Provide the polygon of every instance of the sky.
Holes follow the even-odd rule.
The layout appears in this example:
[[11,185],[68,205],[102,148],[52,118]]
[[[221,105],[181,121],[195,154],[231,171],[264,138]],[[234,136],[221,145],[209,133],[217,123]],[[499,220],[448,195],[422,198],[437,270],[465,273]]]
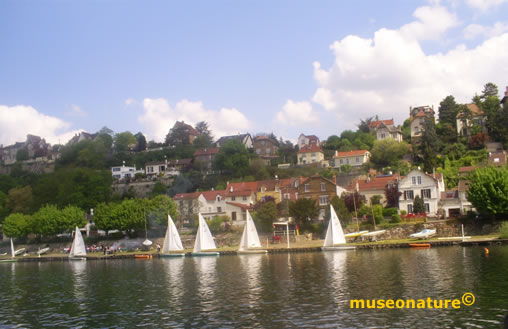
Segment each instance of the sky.
[[177,119],[193,125],[200,121],[207,121],[215,138],[240,133],[271,133],[295,142],[300,134],[315,134],[323,140],[348,129],[356,130],[360,120],[376,116],[380,119],[394,119],[398,125],[408,118],[410,106],[432,105],[437,110],[442,99],[452,94],[459,103],[469,103],[488,81],[497,84],[502,98],[508,82],[508,0],[395,0],[379,1],[217,0],[211,1],[51,0],[1,0],[0,5],[0,144],[8,145],[25,140],[27,134],[39,135],[52,144],[64,144],[79,131],[94,133],[106,125],[115,132],[142,132],[149,140],[162,141]]

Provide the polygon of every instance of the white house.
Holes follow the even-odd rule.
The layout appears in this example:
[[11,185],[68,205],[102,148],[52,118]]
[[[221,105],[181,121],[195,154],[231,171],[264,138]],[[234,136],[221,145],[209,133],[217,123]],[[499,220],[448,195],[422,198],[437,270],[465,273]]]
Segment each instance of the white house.
[[225,190],[212,190],[208,191],[205,191],[189,193],[184,193],[176,194],[173,198],[177,204],[179,213],[184,220],[187,220],[194,215],[198,213],[201,213],[205,219],[210,219],[216,216],[221,216],[226,215],[226,205]]
[[366,150],[352,150],[354,151],[340,152],[336,151],[333,157],[333,167],[338,168],[345,165],[349,165],[352,167],[361,167],[363,164],[368,162],[370,158],[370,152]]
[[320,143],[320,141],[318,137],[314,135],[304,135],[303,133],[299,136],[298,141],[298,145],[300,149],[306,145],[314,144],[319,145]]
[[244,133],[246,134],[241,134],[221,137],[220,139],[216,141],[215,145],[220,148],[227,141],[235,139],[241,141],[244,146],[249,149],[253,148],[253,140],[250,134],[248,133]]
[[118,179],[134,178],[137,173],[143,174],[143,170],[139,170],[134,167],[126,166],[125,165],[125,164],[121,166],[116,166],[111,168],[112,173],[112,177]]
[[401,179],[398,186],[401,195],[399,199],[399,209],[404,210],[408,213],[413,213],[413,205],[415,197],[419,195],[424,201],[425,208],[427,215],[436,216],[439,208],[439,203],[441,196],[441,192],[445,192],[445,187],[442,175],[430,175],[425,173],[419,169],[413,169],[408,174],[408,175]]
[[376,136],[377,140],[392,139],[398,142],[402,142],[403,139],[402,132],[401,128],[393,125],[387,125],[383,123],[381,123],[376,129]]
[[151,176],[156,176],[160,174],[164,174],[167,168],[168,164],[167,165],[167,160],[163,161],[159,161],[149,162],[145,164],[145,169],[146,175]]
[[417,107],[410,107],[410,122],[411,138],[418,138],[422,136],[424,129],[424,124],[426,119],[434,120],[434,111],[433,106],[421,106]]

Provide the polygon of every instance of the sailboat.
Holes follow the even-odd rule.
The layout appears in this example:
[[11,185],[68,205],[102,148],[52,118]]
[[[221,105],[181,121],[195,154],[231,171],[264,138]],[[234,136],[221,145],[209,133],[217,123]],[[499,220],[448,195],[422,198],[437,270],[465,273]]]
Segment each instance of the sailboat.
[[210,251],[202,251],[207,250],[217,249],[211,233],[207,224],[200,212],[199,217],[198,229],[195,242],[194,248],[192,254],[194,256],[216,256],[220,254],[218,252]]
[[248,210],[247,211],[247,218],[240,244],[238,251],[239,254],[265,253],[268,251],[264,249],[251,249],[254,248],[262,248],[259,238],[254,222]]
[[168,213],[168,225],[165,236],[164,242],[163,244],[161,257],[172,257],[185,256],[185,253],[179,252],[184,250],[179,234],[175,225],[170,215]]
[[345,244],[346,242],[345,238],[339,219],[332,206],[330,204],[330,219],[324,243],[322,250],[327,251],[332,250],[336,250],[355,249],[355,246],[338,246],[338,244]]
[[[16,257],[16,253],[15,252],[12,238],[10,239],[11,249],[11,259],[4,259],[0,260],[0,262],[16,262],[15,255]],[[7,255],[5,254],[7,253],[3,254],[1,255]],[[24,248],[23,249],[24,251]]]
[[76,226],[75,230],[75,234],[74,238],[69,255],[69,260],[86,260],[86,249],[84,241],[81,233],[78,227]]

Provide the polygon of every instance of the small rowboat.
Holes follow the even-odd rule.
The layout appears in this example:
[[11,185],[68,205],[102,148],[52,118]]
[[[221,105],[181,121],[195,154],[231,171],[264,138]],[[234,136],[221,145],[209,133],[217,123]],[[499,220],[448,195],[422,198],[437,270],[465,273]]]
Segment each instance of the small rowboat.
[[431,244],[429,243],[410,243],[409,246],[413,248],[430,248],[431,246]]
[[26,250],[26,248],[22,248],[17,250],[14,252],[14,255],[17,256],[25,252]]
[[368,230],[364,230],[366,231],[352,232],[354,233],[345,234],[344,237],[347,238],[351,238],[360,236],[369,232]]
[[152,259],[152,255],[146,254],[138,254],[134,256],[136,257],[134,258],[139,259]]

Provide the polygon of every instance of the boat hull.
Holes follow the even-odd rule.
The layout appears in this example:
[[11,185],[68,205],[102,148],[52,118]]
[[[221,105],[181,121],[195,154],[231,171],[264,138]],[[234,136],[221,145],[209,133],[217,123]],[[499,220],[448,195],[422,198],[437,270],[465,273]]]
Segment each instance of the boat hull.
[[25,252],[26,250],[26,248],[23,248],[16,250],[14,254],[16,256],[17,256]]
[[430,248],[431,246],[431,244],[427,243],[413,243],[409,244],[410,247],[415,248]]
[[185,253],[170,253],[166,254],[160,254],[161,259],[162,258],[166,258],[181,257],[185,257]]
[[140,255],[135,255],[135,258],[138,259],[151,259],[152,257],[152,255],[146,254],[138,254]]
[[266,254],[268,251],[264,249],[260,249],[258,250],[252,249],[254,250],[239,250],[238,249],[237,254]]
[[5,260],[0,260],[0,263],[8,263],[17,262],[17,260],[15,259],[3,259]]
[[69,257],[69,261],[85,261],[87,260],[86,257],[81,257],[75,256],[77,257]]
[[218,256],[220,255],[219,252],[193,252],[192,251],[191,256],[195,257],[208,256]]
[[348,250],[354,250],[357,248],[353,246],[331,246],[329,247],[322,247],[320,248],[324,251],[331,251]]

